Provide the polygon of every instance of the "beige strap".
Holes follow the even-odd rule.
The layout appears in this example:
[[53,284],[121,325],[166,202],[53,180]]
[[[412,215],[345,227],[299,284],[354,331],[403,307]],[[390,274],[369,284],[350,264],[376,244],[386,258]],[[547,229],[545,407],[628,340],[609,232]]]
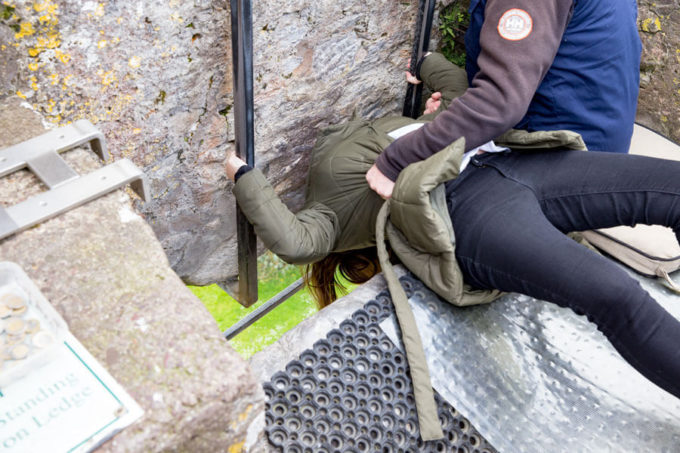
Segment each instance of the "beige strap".
[[421,436],[424,441],[440,439],[444,437],[439,420],[427,364],[422,344],[413,313],[408,303],[407,297],[391,265],[385,244],[385,226],[390,210],[389,200],[384,203],[379,212],[376,227],[376,237],[378,256],[392,298],[400,328],[412,379]]
[[672,280],[670,276],[667,271],[659,267],[656,270],[656,274],[661,280],[663,285],[672,291],[676,293],[680,294],[680,286]]

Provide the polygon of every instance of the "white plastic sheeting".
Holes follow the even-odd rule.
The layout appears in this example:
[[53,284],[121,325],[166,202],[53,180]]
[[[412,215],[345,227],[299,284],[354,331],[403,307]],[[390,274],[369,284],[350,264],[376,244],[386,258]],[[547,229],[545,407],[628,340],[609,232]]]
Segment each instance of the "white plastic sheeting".
[[[416,279],[403,277],[402,284],[411,290],[409,301],[414,311],[423,341],[435,390],[466,417],[494,447],[503,452],[575,452],[580,451],[614,452],[629,451],[680,452],[680,401],[648,381],[622,359],[605,338],[586,318],[552,304],[517,294],[510,294],[489,305],[459,308],[442,301]],[[635,276],[654,298],[680,320],[680,296],[673,294],[655,281]],[[393,316],[380,324],[395,344],[400,344]]]

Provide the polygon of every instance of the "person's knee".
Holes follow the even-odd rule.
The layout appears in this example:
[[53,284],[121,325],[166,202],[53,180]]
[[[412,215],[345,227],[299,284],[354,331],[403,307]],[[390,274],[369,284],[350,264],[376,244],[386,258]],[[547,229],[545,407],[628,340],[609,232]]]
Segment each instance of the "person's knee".
[[644,311],[646,306],[654,302],[649,295],[636,281],[625,274],[625,278],[614,278],[602,281],[593,290],[591,296],[587,302],[588,307],[584,311],[590,321],[594,322],[605,334],[617,334],[622,329],[628,328],[635,323],[636,318]]

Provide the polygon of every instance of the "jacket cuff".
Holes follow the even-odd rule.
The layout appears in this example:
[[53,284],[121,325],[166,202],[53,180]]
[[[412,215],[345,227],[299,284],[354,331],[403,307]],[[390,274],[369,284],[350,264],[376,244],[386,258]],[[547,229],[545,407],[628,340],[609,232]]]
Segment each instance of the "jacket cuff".
[[388,146],[378,158],[375,163],[377,168],[389,179],[395,183],[397,179],[401,170],[402,169],[396,168],[389,163],[385,151],[391,147]]
[[237,182],[240,178],[242,176],[253,169],[254,168],[246,164],[243,164],[237,171],[234,176],[234,182]]
[[266,179],[262,173],[258,169],[253,169],[253,171],[249,171],[243,174],[233,186],[232,191],[235,197],[245,214],[260,205],[268,198],[265,193],[268,186]]
[[415,76],[418,80],[422,81],[421,72],[421,68],[424,62],[427,58],[430,55],[424,54],[417,63],[415,69]]
[[429,86],[430,84],[428,79],[435,71],[440,70],[442,66],[446,67],[451,65],[444,55],[439,53],[434,52],[425,57],[419,61],[417,68],[418,73],[417,77],[425,82]]

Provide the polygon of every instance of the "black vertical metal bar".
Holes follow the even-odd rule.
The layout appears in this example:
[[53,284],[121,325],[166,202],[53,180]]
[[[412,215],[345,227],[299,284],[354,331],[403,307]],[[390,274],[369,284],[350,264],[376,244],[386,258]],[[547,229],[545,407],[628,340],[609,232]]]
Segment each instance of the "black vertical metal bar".
[[[236,153],[250,165],[254,167],[254,124],[253,101],[253,64],[252,9],[250,0],[230,0],[231,17],[234,111],[236,146]],[[241,304],[248,307],[258,300],[256,236],[252,226],[237,206],[237,227],[239,280],[238,299]]]
[[[416,31],[412,53],[411,57],[410,72],[415,75],[415,71],[417,64],[426,52],[428,51],[435,8],[436,0],[420,0],[418,16],[416,24]],[[422,92],[423,88],[422,84],[414,85],[409,83],[408,86],[402,114],[412,118],[418,118],[420,111]]]

